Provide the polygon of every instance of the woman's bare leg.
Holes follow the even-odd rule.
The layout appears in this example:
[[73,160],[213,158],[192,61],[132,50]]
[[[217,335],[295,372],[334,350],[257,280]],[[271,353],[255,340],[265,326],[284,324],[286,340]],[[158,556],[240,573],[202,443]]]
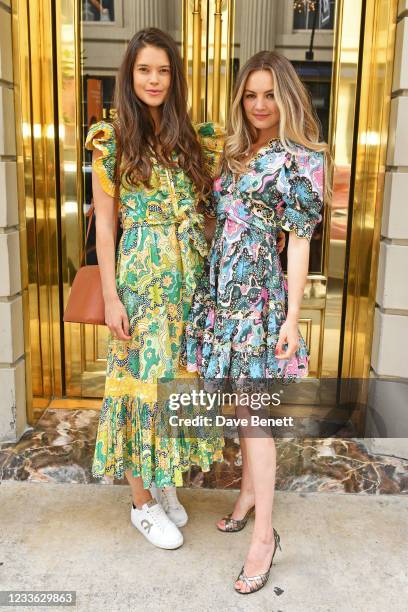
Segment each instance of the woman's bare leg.
[[144,489],[143,482],[141,477],[133,477],[131,468],[125,472],[125,475],[131,488],[132,493],[132,497],[134,505],[140,509],[143,505],[145,503],[151,500],[152,498],[150,491],[148,489]]
[[[274,496],[276,469],[276,449],[274,439],[266,433],[257,428],[246,428],[245,433],[245,442],[250,478],[253,485],[255,500],[255,522],[250,546],[245,562],[244,570],[247,576],[252,576],[260,574],[268,570],[274,549],[274,538],[272,520],[272,512]],[[236,581],[236,588],[243,592],[250,590],[242,581]],[[248,410],[239,410],[241,417],[250,418]]]
[[[246,441],[245,437],[240,437],[240,442],[242,461],[242,473],[240,491],[239,495],[235,503],[232,514],[232,518],[239,520],[243,519],[248,510],[254,505],[255,500],[254,491],[248,461]],[[218,520],[217,526],[221,529],[225,529],[225,519]]]

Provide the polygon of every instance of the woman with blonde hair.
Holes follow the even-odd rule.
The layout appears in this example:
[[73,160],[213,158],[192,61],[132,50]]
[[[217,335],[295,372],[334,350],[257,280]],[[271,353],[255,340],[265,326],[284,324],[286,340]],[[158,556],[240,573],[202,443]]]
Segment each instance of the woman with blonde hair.
[[[204,277],[196,291],[186,330],[186,358],[189,371],[198,371],[205,380],[228,379],[239,391],[247,381],[288,383],[308,374],[309,351],[298,329],[299,314],[308,270],[310,241],[315,227],[322,219],[321,212],[330,160],[327,143],[321,142],[318,121],[313,111],[308,93],[288,60],[276,52],[261,51],[248,60],[237,79],[224,147],[214,188],[217,213],[216,230],[209,257],[209,277]],[[246,594],[257,591],[266,584],[280,538],[273,526],[272,515],[276,466],[275,442],[270,434],[249,428],[239,427],[242,456],[242,476],[240,492],[232,513],[218,522],[217,527],[223,532],[237,532],[244,528],[251,513],[255,509],[255,523],[250,547],[243,567],[235,584],[236,592]],[[282,228],[289,231],[287,277],[285,281],[277,249],[278,235]],[[238,400],[237,411],[239,417],[248,417],[250,410]]]

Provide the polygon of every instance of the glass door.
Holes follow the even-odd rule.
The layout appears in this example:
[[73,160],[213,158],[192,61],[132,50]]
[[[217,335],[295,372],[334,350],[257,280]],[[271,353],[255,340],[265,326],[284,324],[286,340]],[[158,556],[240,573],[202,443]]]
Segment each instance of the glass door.
[[[339,364],[350,185],[358,74],[362,0],[281,1],[259,0],[120,0],[74,3],[62,0],[57,4],[59,92],[59,126],[64,138],[60,140],[62,265],[64,285],[64,303],[79,263],[87,224],[87,212],[92,200],[91,177],[91,156],[83,147],[86,132],[92,123],[101,119],[111,120],[114,114],[112,99],[116,73],[128,41],[137,30],[147,26],[157,26],[169,32],[179,44],[188,80],[192,116],[195,121],[212,120],[225,125],[234,80],[239,68],[254,53],[263,49],[275,49],[289,58],[308,89],[322,126],[322,135],[331,145],[336,164],[333,178],[334,194],[331,208],[326,210],[323,219],[312,240],[308,281],[305,291],[300,328],[311,350],[310,377],[315,378],[339,376]],[[73,397],[100,397],[103,392],[107,335],[105,327],[64,324],[66,395]],[[89,255],[88,264],[96,261],[94,251]]]

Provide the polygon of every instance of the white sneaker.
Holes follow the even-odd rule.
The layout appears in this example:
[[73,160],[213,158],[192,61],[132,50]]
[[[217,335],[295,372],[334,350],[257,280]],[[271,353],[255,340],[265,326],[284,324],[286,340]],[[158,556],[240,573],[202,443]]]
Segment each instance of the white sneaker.
[[154,499],[142,505],[142,509],[134,508],[132,503],[131,516],[131,522],[146,538],[151,543],[159,548],[170,549],[175,549],[180,547],[183,543],[183,536],[177,527],[169,518],[160,504]]
[[186,525],[188,521],[188,516],[185,509],[178,499],[176,487],[166,487],[159,490],[154,483],[151,488],[151,494],[162,506],[167,515],[177,527],[182,527]]

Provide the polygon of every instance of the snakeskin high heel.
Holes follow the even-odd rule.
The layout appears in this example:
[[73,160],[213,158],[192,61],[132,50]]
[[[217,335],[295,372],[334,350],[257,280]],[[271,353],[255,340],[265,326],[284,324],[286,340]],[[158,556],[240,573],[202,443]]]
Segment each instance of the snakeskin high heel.
[[265,573],[250,577],[246,575],[243,566],[241,571],[237,579],[242,582],[249,587],[250,591],[242,591],[234,587],[236,592],[240,594],[249,594],[258,591],[265,586],[269,578],[270,572],[275,554],[278,547],[281,551],[280,539],[279,535],[275,529],[273,529],[275,545],[271,561],[269,568]]
[[242,519],[233,519],[231,513],[221,519],[225,521],[225,527],[224,529],[217,526],[218,530],[225,532],[236,532],[240,531],[245,527],[247,523],[249,518],[254,511],[256,506],[252,506],[245,515]]

